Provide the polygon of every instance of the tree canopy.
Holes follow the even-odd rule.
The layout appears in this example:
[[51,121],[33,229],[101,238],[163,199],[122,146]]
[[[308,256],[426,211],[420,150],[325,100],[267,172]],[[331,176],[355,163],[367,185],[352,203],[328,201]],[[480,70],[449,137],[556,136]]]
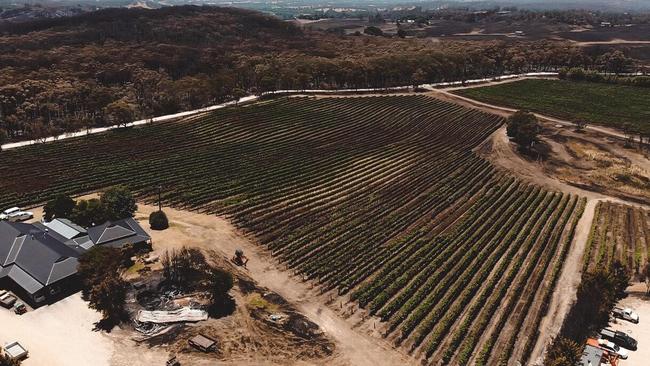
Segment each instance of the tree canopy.
[[117,220],[133,216],[137,209],[137,204],[130,190],[124,186],[116,186],[107,190],[101,194],[99,199],[94,198],[87,200],[83,200],[76,201],[66,195],[62,194],[58,195],[44,206],[44,217],[48,222],[54,218],[67,218],[79,225],[84,227],[88,227],[103,223],[108,220]]
[[84,253],[79,259],[78,272],[83,283],[82,296],[88,302],[90,307],[101,312],[104,320],[110,325],[119,323],[125,316],[125,309],[126,297],[128,289],[128,283],[121,278],[119,271],[123,266],[129,253],[116,248],[96,246]]
[[149,218],[149,222],[151,229],[156,230],[164,230],[168,228],[169,224],[168,219],[166,215],[163,211],[155,211],[150,214]]
[[384,35],[383,31],[379,28],[375,26],[369,26],[364,29],[364,33],[369,35],[376,36],[382,36]]
[[88,227],[103,223],[107,221],[107,217],[104,206],[100,200],[96,198],[86,200],[79,200],[73,210],[71,220],[81,226]]
[[117,220],[133,216],[137,209],[136,201],[131,192],[126,186],[116,186],[107,190],[101,195],[100,200],[107,218],[109,220]]
[[58,194],[54,199],[47,202],[43,209],[44,213],[44,218],[46,221],[50,221],[54,218],[71,218],[73,211],[75,207],[75,201],[68,196],[63,194]]
[[582,347],[573,340],[561,336],[554,340],[554,341],[547,351],[545,365],[550,366],[574,366],[578,364],[582,356]]
[[524,149],[529,149],[536,140],[541,128],[536,116],[530,112],[522,111],[518,111],[507,119],[507,135],[511,138]]

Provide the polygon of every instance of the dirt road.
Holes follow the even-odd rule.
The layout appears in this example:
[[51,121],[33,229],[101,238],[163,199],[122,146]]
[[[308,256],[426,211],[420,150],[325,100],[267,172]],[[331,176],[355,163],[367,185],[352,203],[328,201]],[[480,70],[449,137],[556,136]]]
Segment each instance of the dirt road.
[[543,317],[539,327],[539,336],[530,358],[530,362],[535,365],[542,365],[546,348],[551,342],[553,337],[558,334],[564,320],[576,298],[577,288],[580,283],[583,258],[584,253],[595,211],[595,208],[600,199],[590,199],[587,203],[585,210],[576,227],[574,237],[568,254],[564,264],[546,315]]
[[[435,97],[460,104],[468,107],[478,109],[490,113],[500,115],[505,117],[509,116],[517,111],[517,109],[510,108],[482,102],[469,98],[451,93],[450,90],[455,90],[479,87],[485,86],[491,84],[483,84],[478,86],[471,86],[448,89],[438,89],[431,92],[428,94]],[[627,138],[624,134],[613,129],[599,126],[590,125],[585,128],[589,131],[596,132],[621,139]],[[574,127],[576,124],[570,121],[544,115],[537,113],[533,113],[541,120],[561,125]],[[498,84],[503,82],[494,82]]]
[[597,45],[641,45],[650,44],[650,41],[637,40],[633,40],[613,39],[614,40],[602,41],[587,41],[583,42],[579,41],[572,41],[573,44],[583,47]]

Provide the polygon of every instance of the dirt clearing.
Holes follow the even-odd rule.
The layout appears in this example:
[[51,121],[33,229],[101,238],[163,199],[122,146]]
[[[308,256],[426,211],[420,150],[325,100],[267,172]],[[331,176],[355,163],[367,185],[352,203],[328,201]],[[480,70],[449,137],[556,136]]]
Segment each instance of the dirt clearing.
[[[246,256],[250,259],[245,272],[260,285],[277,293],[291,303],[302,313],[318,325],[335,341],[337,353],[334,359],[328,361],[327,365],[355,365],[366,366],[407,364],[414,362],[410,357],[392,348],[390,344],[357,331],[353,327],[352,323],[342,318],[333,310],[324,304],[328,300],[307,282],[300,281],[292,276],[267,252],[252,242],[223,218],[167,208],[163,208],[169,219],[171,227],[164,231],[151,231],[154,251],[160,254],[166,250],[185,246],[217,251],[228,257],[232,256],[236,249],[243,249]],[[148,229],[147,217],[156,207],[139,203],[136,218]]]
[[88,307],[86,303],[78,293],[51,305],[42,307],[19,316],[6,309],[0,309],[0,343],[18,341],[29,350],[29,357],[21,364],[25,366],[65,366],[69,365],[118,366],[143,366],[164,364],[167,354],[156,350],[137,346],[131,339],[119,337],[122,332],[118,329],[109,334],[93,330],[95,323],[100,320],[101,315]]

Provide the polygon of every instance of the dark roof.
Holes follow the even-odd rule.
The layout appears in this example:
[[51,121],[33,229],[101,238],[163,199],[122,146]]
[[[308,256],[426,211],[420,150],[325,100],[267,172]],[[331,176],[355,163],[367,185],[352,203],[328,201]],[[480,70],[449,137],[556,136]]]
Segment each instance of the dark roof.
[[116,247],[120,247],[126,244],[134,244],[149,241],[150,237],[133,218],[126,218],[120,220],[107,222],[101,225],[95,226],[87,229],[88,236],[95,245],[103,245]]
[[[87,230],[88,235],[76,236],[70,240],[68,231],[62,234],[40,223],[29,224],[0,221],[0,278],[8,277],[29,293],[33,294],[43,288],[69,276],[76,274],[79,256],[88,249],[95,245],[105,245],[115,247],[120,247],[128,243],[133,244],[149,241],[150,237],[138,224],[132,217],[92,227]],[[69,226],[77,232],[78,227]]]
[[9,277],[20,286],[30,293],[34,293],[44,287],[76,273],[77,259],[84,250],[78,247],[72,247],[65,244],[58,235],[45,231],[43,225],[19,223],[3,221],[0,224],[0,268],[1,266],[0,277]]

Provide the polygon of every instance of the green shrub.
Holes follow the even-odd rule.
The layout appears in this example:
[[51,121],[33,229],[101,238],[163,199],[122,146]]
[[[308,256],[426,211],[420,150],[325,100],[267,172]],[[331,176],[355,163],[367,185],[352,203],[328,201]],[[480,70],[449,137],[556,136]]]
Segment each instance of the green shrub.
[[156,230],[164,230],[168,228],[169,224],[168,219],[166,215],[163,211],[155,211],[150,214],[149,218],[149,222],[151,229]]
[[374,26],[369,26],[364,29],[364,33],[369,35],[376,36],[382,36],[384,35],[383,31],[379,28]]

